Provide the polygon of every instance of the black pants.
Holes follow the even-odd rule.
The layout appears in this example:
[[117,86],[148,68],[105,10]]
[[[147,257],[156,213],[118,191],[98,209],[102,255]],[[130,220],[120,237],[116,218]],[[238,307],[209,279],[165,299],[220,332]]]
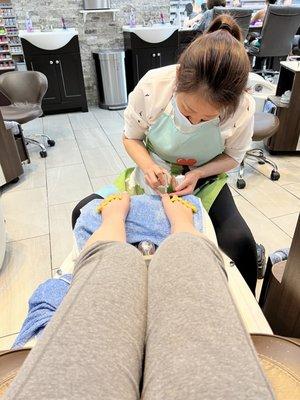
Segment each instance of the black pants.
[[233,260],[252,292],[255,294],[255,290],[257,278],[257,256],[256,243],[248,226],[236,207],[233,197],[227,184],[222,189],[212,206],[209,212],[209,214],[215,230],[219,246],[228,257]]
[[[222,189],[212,206],[209,212],[216,234],[219,246],[229,258],[233,260],[252,292],[255,294],[255,290],[257,277],[257,257],[256,244],[252,234],[248,226],[243,218],[240,214],[236,206],[227,183]],[[101,199],[102,197],[96,194],[92,194],[79,202],[73,211],[72,218],[72,227],[74,228],[76,221],[80,214],[80,209],[94,199]],[[201,185],[213,177],[201,181]]]

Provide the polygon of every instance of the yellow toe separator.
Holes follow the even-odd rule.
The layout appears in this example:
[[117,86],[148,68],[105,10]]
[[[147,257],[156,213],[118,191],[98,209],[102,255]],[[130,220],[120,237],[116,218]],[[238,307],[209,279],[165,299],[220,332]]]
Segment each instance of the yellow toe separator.
[[192,203],[179,197],[176,195],[175,195],[170,199],[172,203],[178,202],[187,207],[191,209],[193,213],[196,213],[197,211],[197,207]]
[[120,194],[113,194],[104,199],[101,204],[97,207],[97,212],[100,213],[102,212],[103,208],[109,204],[113,201],[116,200],[120,200],[122,199],[122,195]]

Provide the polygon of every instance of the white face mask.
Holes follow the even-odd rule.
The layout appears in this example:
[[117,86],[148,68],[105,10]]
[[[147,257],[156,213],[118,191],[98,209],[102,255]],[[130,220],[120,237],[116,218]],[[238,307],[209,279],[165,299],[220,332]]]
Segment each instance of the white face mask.
[[174,116],[174,122],[177,128],[183,132],[184,133],[190,133],[196,130],[201,126],[207,124],[208,124],[212,121],[214,121],[219,118],[218,117],[208,121],[199,122],[198,124],[192,124],[187,117],[184,116],[181,112],[177,104],[176,98],[175,94],[172,99],[172,104]]

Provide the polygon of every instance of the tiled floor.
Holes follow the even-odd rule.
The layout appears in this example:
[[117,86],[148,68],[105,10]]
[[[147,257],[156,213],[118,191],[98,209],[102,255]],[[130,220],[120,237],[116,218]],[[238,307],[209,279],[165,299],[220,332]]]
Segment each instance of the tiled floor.
[[[106,111],[94,108],[88,113],[77,113],[48,116],[37,120],[24,126],[26,134],[43,131],[56,141],[56,146],[48,149],[48,158],[41,159],[36,148],[30,148],[32,163],[25,166],[25,173],[17,184],[9,186],[3,190],[1,200],[6,221],[8,243],[5,261],[0,274],[0,350],[8,348],[13,341],[27,313],[27,303],[30,296],[39,283],[52,276],[53,270],[59,267],[72,248],[71,212],[78,201],[106,183],[111,183],[116,175],[127,166],[134,165],[122,147],[120,139],[123,125],[123,113]],[[230,173],[230,182],[237,206],[248,223],[257,241],[264,244],[268,253],[282,247],[289,247],[300,208],[300,157],[296,156],[271,157],[278,162],[282,178],[277,182],[271,182],[268,178],[270,169],[249,161],[246,168],[247,187],[243,190],[236,190],[235,185],[236,173]]]

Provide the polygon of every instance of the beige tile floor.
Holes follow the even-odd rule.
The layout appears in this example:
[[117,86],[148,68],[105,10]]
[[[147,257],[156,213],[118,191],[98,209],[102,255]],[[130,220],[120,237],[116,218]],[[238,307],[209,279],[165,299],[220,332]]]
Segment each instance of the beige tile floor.
[[[9,348],[19,330],[27,312],[27,301],[38,284],[51,277],[53,273],[61,264],[72,248],[71,212],[78,201],[103,185],[111,182],[122,169],[133,164],[122,147],[120,139],[123,125],[123,112],[111,112],[94,108],[88,113],[77,113],[48,116],[37,120],[24,126],[26,135],[43,131],[56,140],[56,146],[48,149],[48,158],[40,159],[37,148],[30,148],[31,164],[25,166],[25,173],[17,184],[9,186],[2,190],[1,202],[4,210],[7,230],[7,249],[5,261],[0,274],[0,350]],[[272,158],[278,163],[282,178],[277,182],[271,182],[268,178],[270,170],[251,161],[247,162],[246,171],[247,187],[243,190],[237,190],[235,186],[236,172],[230,173],[230,184],[237,206],[252,230],[257,242],[263,243],[268,253],[282,247],[289,247],[300,208],[300,156],[277,156]]]

